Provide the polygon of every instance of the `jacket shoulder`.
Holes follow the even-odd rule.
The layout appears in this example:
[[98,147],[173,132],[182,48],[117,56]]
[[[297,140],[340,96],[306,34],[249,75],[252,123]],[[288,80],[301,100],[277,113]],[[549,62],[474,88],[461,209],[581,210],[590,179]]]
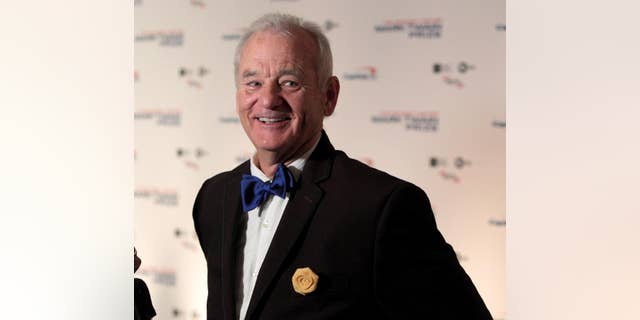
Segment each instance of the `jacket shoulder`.
[[376,186],[376,188],[395,187],[402,185],[416,186],[409,182],[394,176],[388,173],[370,166],[350,157],[345,153],[337,149],[334,164],[334,168],[336,175],[348,180],[349,182],[365,186]]

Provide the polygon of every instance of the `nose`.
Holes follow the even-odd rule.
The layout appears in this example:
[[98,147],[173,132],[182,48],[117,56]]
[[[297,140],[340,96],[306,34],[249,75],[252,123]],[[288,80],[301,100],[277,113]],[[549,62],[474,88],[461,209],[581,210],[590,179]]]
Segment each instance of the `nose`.
[[273,84],[269,83],[270,84],[264,84],[260,93],[260,101],[265,108],[273,109],[282,104],[283,100],[281,96],[281,88],[277,84]]

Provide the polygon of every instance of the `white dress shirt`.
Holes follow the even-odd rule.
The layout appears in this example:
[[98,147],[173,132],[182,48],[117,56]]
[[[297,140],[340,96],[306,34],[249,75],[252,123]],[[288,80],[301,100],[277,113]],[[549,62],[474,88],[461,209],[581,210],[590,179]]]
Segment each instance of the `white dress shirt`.
[[[243,251],[241,283],[237,286],[236,309],[240,320],[245,320],[248,307],[258,274],[265,257],[290,197],[290,193],[287,191],[285,199],[272,195],[260,205],[247,213],[246,222],[246,229],[244,235],[244,246]],[[312,148],[299,158],[287,165],[294,177],[295,181],[297,181],[303,169],[307,159],[316,147],[319,141],[319,139]],[[250,163],[251,174],[264,182],[271,181],[255,164],[252,157]]]

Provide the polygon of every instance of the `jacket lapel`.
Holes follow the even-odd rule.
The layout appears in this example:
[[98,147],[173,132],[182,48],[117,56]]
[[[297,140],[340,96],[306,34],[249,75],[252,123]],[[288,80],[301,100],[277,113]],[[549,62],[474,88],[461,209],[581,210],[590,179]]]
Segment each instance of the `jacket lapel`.
[[289,200],[270,246],[263,262],[255,285],[247,312],[246,319],[251,319],[254,312],[271,286],[275,277],[281,269],[285,260],[289,255],[297,240],[307,226],[325,192],[317,184],[330,176],[332,164],[332,154],[334,149],[323,130],[321,139],[316,148],[307,161],[298,182],[299,188],[292,193]]
[[249,173],[249,162],[247,161],[237,168],[225,187],[224,194],[224,203],[229,205],[223,207],[223,226],[222,231],[223,235],[222,250],[222,268],[221,272],[222,292],[221,292],[224,316],[225,320],[237,319],[235,304],[235,295],[237,280],[237,262],[238,248],[238,242],[240,238],[240,218],[243,213],[241,206],[240,187],[240,181],[243,173]]

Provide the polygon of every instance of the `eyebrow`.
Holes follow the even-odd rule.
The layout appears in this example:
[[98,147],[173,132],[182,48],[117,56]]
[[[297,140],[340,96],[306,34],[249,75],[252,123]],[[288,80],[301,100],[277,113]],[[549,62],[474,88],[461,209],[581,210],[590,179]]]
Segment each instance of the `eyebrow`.
[[300,77],[302,76],[302,72],[299,71],[294,69],[283,69],[285,70],[282,70],[278,73],[278,77],[280,77],[284,75],[290,75],[298,77]]
[[[298,77],[302,77],[303,73],[297,70],[293,69],[283,69],[285,70],[280,70],[278,73],[278,77],[280,77],[284,75],[290,75]],[[259,74],[256,70],[247,70],[242,73],[242,78],[244,79],[256,76]]]
[[247,70],[242,73],[242,78],[247,78],[252,77],[257,75],[257,71],[253,70]]

